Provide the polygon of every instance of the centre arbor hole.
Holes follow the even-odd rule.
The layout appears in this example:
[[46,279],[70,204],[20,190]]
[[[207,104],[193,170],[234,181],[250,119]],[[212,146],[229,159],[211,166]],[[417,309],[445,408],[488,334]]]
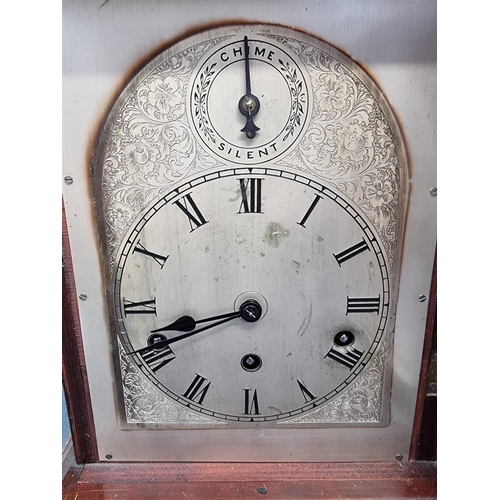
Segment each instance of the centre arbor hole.
[[257,301],[253,299],[249,299],[242,304],[239,309],[240,315],[241,313],[241,318],[248,322],[255,322],[259,320],[262,315],[262,307]]
[[262,365],[262,361],[260,357],[258,355],[254,354],[246,354],[241,360],[241,365],[243,369],[247,371],[252,372],[256,371],[260,369]]

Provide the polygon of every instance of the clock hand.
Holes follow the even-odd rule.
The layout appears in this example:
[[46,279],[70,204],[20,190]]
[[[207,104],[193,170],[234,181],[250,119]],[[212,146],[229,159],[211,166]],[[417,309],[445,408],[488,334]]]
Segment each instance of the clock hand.
[[227,313],[198,320],[196,320],[190,316],[182,316],[172,323],[164,327],[150,331],[153,333],[157,333],[165,331],[178,331],[189,332],[193,330],[197,324],[220,320],[233,319],[237,317],[242,317],[247,321],[251,322],[259,319],[263,309],[257,301],[251,299],[244,302],[240,307],[238,311],[234,311]]
[[247,120],[245,127],[241,131],[246,133],[247,138],[254,138],[258,130],[261,130],[254,123],[253,118],[258,112],[260,108],[260,103],[257,97],[251,93],[251,87],[250,71],[249,58],[249,51],[248,38],[246,35],[244,38],[245,65],[246,94],[239,100],[239,109],[242,114],[246,116]]
[[211,317],[200,320],[196,320],[190,316],[182,316],[172,323],[164,327],[151,331],[151,333],[156,333],[166,331],[177,331],[188,332],[193,331],[197,324],[212,321],[228,318],[232,319],[241,315],[239,311],[233,311],[229,313]]
[[[189,332],[170,339],[158,341],[152,344],[127,354],[143,354],[153,350],[157,350],[184,339],[190,337],[214,327],[221,325],[227,322],[240,317],[249,322],[256,322],[261,316],[262,312],[262,308],[256,300],[249,299],[240,306],[239,310],[233,312],[211,317],[196,321],[191,316],[183,316],[169,325],[165,327],[151,331],[151,333],[155,333],[168,330],[184,331]],[[196,324],[216,320],[220,320],[211,324],[193,331]]]
[[251,112],[251,105],[249,105],[248,108],[247,121],[245,126],[241,131],[241,132],[245,132],[247,137],[251,139],[255,137],[258,130],[261,130],[257,127],[253,121],[253,116]]
[[236,314],[204,327],[175,337],[174,338],[158,341],[153,344],[129,353],[127,354],[144,354],[152,350],[156,350],[161,349],[174,343],[198,334],[211,328],[221,325],[238,317],[240,317],[240,313],[236,313]]
[[250,77],[249,56],[249,49],[248,38],[246,35],[244,38],[245,64],[245,68],[246,90],[246,94],[247,96],[251,95],[251,81]]

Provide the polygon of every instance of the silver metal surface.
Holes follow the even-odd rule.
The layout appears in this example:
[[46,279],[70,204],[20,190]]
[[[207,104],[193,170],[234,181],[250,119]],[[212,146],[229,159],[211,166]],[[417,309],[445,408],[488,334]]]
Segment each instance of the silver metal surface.
[[411,159],[411,189],[395,326],[394,355],[390,423],[385,427],[307,429],[297,435],[297,429],[211,429],[184,433],[163,429],[151,431],[138,428],[123,430],[123,413],[114,363],[116,348],[106,315],[106,290],[100,274],[100,250],[94,225],[93,200],[89,197],[87,152],[89,141],[131,69],[156,47],[199,23],[225,19],[225,12],[234,12],[235,2],[219,2],[210,6],[210,13],[203,9],[204,2],[189,1],[178,4],[159,4],[147,1],[131,4],[92,2],[67,2],[64,6],[64,168],[75,181],[71,187],[63,185],[67,213],[77,218],[69,229],[77,289],[86,291],[88,299],[79,306],[99,450],[103,459],[112,449],[113,460],[237,460],[242,461],[291,460],[392,460],[399,452],[406,459],[410,441],[420,362],[427,306],[413,299],[429,289],[435,244],[435,207],[429,200],[429,186],[435,185],[435,7],[433,2],[381,2],[377,12],[360,7],[355,9],[352,2],[322,2],[309,6],[305,17],[302,2],[288,2],[286,10],[268,2],[255,2],[261,21],[276,21],[312,32],[347,52],[373,75],[397,114]]
[[[201,426],[197,412],[233,427],[280,424],[292,427],[328,425],[387,425],[390,374],[400,252],[404,225],[407,163],[399,128],[379,90],[357,65],[334,48],[294,30],[270,25],[244,25],[205,30],[176,44],[149,63],[122,92],[103,127],[93,163],[95,191],[102,194],[99,225],[107,236],[104,246],[105,265],[113,271],[106,279],[115,279],[113,309],[125,354],[120,356],[127,423]],[[227,313],[236,296],[262,289],[262,306],[271,305],[271,313],[253,325],[235,320],[201,336],[164,334],[164,325],[187,313],[199,318]],[[248,69],[243,54],[249,48],[254,91],[260,95],[259,129],[247,137],[237,105]],[[235,361],[252,350],[266,360],[250,378]],[[169,411],[161,411],[158,402],[159,392],[168,396]],[[336,339],[340,331],[349,331],[350,343],[342,346]],[[137,391],[138,379],[149,380],[148,390]],[[148,346],[150,333],[155,333],[153,346]],[[175,345],[158,347],[170,339]]]

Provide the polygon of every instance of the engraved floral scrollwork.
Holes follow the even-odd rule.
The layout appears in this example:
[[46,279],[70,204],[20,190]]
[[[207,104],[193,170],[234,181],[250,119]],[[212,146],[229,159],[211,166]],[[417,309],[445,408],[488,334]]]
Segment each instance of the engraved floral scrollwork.
[[340,80],[337,76],[326,73],[321,76],[322,81],[317,93],[318,99],[317,103],[318,107],[321,112],[332,113],[338,112],[346,107],[347,101],[349,94],[349,87],[347,82]]
[[280,425],[327,423],[377,423],[381,421],[382,411],[382,381],[385,373],[386,355],[389,344],[387,340],[380,350],[372,360],[369,367],[357,378],[355,383],[345,392],[334,398],[325,405],[305,415],[284,421]]
[[167,398],[159,391],[146,379],[140,375],[137,368],[126,354],[123,347],[119,341],[120,364],[122,374],[124,398],[127,422],[143,424],[152,423],[172,423],[213,424],[226,425],[225,423],[200,414],[199,412],[192,412]]
[[376,221],[376,226],[386,240],[390,242],[395,241],[396,237],[397,206],[395,198],[394,186],[397,182],[397,178],[395,172],[388,168],[372,172],[367,173],[354,182],[340,182],[338,187],[359,205],[372,221]]
[[180,90],[181,83],[172,75],[159,75],[154,77],[138,90],[137,97],[138,105],[145,116],[164,123],[178,119],[183,113],[185,107]]
[[214,166],[218,163],[197,146],[186,116],[186,92],[192,70],[206,48],[211,46],[217,41],[211,41],[189,49],[163,62],[138,84],[137,89],[126,98],[114,119],[112,127],[109,131],[104,161],[103,176],[103,190],[106,219],[108,223],[106,231],[112,263],[119,243],[135,217],[171,184],[194,172]]
[[370,117],[376,104],[371,96],[342,65],[334,61],[326,61],[319,54],[315,60],[316,66],[310,69],[315,96],[311,126],[298,149],[302,159],[312,170],[331,177],[351,178],[365,171],[372,165],[375,154],[373,130],[370,126]]
[[337,60],[331,55],[307,44],[283,37],[278,37],[280,42],[284,43],[303,61],[311,79],[314,95],[312,116],[308,127],[298,147],[279,163],[284,166],[309,172],[332,184],[360,207],[384,238],[384,244],[390,263],[394,260],[397,245],[396,241],[399,204],[400,162],[394,136],[388,120],[372,92],[374,85],[361,80],[356,71]]

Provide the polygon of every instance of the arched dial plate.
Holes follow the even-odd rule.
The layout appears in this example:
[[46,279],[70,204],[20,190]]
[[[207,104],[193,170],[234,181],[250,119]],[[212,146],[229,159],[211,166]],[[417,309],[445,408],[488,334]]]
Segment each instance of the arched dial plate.
[[324,426],[337,425],[381,426],[388,425],[394,325],[404,218],[406,178],[404,148],[397,124],[381,92],[362,69],[337,49],[317,39],[291,29],[269,25],[238,25],[206,30],[181,40],[158,55],[134,76],[116,100],[102,128],[92,162],[107,289],[123,392],[124,424],[178,427]]

